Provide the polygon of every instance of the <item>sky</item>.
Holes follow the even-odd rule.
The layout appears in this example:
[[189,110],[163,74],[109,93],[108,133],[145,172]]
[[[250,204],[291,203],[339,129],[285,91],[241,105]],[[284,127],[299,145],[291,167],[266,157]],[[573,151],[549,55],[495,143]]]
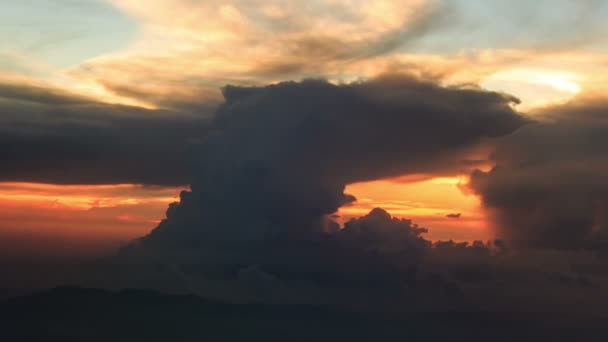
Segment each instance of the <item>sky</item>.
[[[409,278],[411,268],[421,269],[418,282],[442,293],[423,293],[416,299],[423,308],[455,304],[446,289],[456,287],[477,305],[507,309],[519,301],[549,309],[584,306],[607,298],[599,293],[608,283],[605,267],[608,248],[608,137],[608,46],[604,37],[608,26],[608,2],[601,0],[364,0],[316,0],[302,1],[256,0],[25,0],[0,2],[0,259],[6,260],[93,259],[118,253],[125,260],[160,262],[172,276],[157,287],[184,289],[221,298],[249,297],[239,286],[279,289],[281,300],[305,297],[341,305],[353,299],[341,280],[366,281],[385,273]],[[135,286],[159,278],[151,266],[134,281]],[[573,289],[590,284],[588,295],[577,295]],[[499,294],[508,284],[516,301]],[[23,269],[10,267],[16,285]],[[551,288],[539,298],[533,288]],[[552,294],[564,300],[551,303]]]
[[[15,88],[80,97],[109,106],[123,105],[166,113],[158,115],[209,117],[222,101],[221,88],[228,84],[249,86],[320,77],[337,84],[372,78],[387,73],[407,73],[448,85],[476,84],[486,89],[512,94],[521,100],[516,109],[527,112],[589,93],[602,93],[606,64],[603,38],[604,20],[608,6],[602,1],[433,1],[315,1],[311,2],[255,1],[233,1],[221,2],[187,1],[71,0],[32,0],[0,4],[1,21],[0,72],[4,104],[33,102],[45,99],[21,98]],[[32,175],[21,179],[17,171],[2,178],[0,197],[8,209],[0,217],[0,229],[6,234],[24,234],[29,231],[56,236],[87,234],[134,238],[163,218],[161,207],[177,199],[179,191],[189,185],[186,179],[161,189],[136,179],[70,178],[70,166],[58,160],[42,167],[65,168],[66,179]],[[348,184],[347,190],[360,200],[339,210],[342,222],[375,206],[389,207],[395,215],[412,218],[431,229],[431,239],[488,240],[496,237],[476,195],[461,191],[460,184],[467,182],[467,168],[457,173],[421,175]],[[32,168],[39,167],[34,160],[23,161]],[[48,126],[58,120],[48,115]],[[478,159],[488,159],[482,150]]]

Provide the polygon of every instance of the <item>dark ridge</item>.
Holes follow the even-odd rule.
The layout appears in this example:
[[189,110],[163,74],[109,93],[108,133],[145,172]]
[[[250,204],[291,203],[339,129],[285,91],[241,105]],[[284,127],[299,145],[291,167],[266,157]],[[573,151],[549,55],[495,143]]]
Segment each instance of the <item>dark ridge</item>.
[[310,306],[294,305],[233,304],[209,300],[192,295],[167,295],[152,291],[132,289],[116,292],[94,289],[62,287],[30,295],[13,298],[0,302],[0,341],[226,341],[486,341],[545,341],[605,341],[608,336],[601,322],[571,320],[564,317],[539,317],[523,314],[501,314],[482,312],[460,312],[424,313],[399,319],[386,319],[328,310]]

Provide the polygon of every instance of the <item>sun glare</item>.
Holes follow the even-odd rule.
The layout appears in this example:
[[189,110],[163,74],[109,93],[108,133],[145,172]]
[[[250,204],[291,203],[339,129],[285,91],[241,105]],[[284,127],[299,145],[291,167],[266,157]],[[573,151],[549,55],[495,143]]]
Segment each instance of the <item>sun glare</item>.
[[562,102],[569,100],[581,92],[582,88],[581,84],[583,80],[580,75],[571,72],[567,72],[548,70],[522,68],[524,69],[512,69],[495,73],[482,82],[482,86],[489,89],[506,92],[514,95],[518,97],[522,100],[522,106],[527,108]]

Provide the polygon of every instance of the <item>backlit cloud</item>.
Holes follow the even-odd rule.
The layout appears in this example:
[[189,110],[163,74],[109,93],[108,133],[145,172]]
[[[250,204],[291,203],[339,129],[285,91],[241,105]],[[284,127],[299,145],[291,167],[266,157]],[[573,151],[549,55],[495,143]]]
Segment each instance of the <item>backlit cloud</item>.
[[83,96],[68,93],[62,90],[30,84],[0,83],[0,110],[3,114],[0,118],[0,160],[4,166],[0,172],[0,180],[73,184],[106,184],[127,183],[161,185],[186,185],[191,179],[190,150],[204,134],[207,117],[202,109],[196,115],[162,110],[147,110],[143,108],[103,103]]
[[605,213],[608,209],[606,201],[607,187],[606,170],[608,163],[606,156],[608,123],[606,114],[608,110],[605,99],[580,97],[564,105],[544,108],[535,115],[543,121],[524,128],[500,141],[495,155],[496,167],[487,172],[477,171],[472,174],[471,188],[481,196],[483,202],[495,219],[500,234],[518,244],[529,246],[568,249],[607,249],[608,223]]

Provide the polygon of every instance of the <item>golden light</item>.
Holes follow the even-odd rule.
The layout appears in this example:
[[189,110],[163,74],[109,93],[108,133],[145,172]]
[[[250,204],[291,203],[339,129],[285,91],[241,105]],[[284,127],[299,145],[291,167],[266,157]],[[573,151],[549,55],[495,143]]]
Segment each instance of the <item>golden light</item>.
[[155,227],[164,216],[168,203],[179,200],[180,188],[143,186],[134,184],[95,185],[58,185],[16,182],[0,182],[0,241],[4,242],[3,252],[13,255],[29,255],[33,253],[48,256],[94,256],[110,252],[131,240],[143,236]]
[[568,101],[581,92],[583,79],[581,75],[571,72],[539,69],[525,68],[516,68],[498,72],[486,78],[481,84],[484,87],[492,90],[501,91],[515,95],[522,100],[522,107],[527,108]]
[[[364,215],[376,207],[384,208],[393,216],[410,219],[421,226],[428,228],[427,238],[434,240],[487,240],[492,238],[491,232],[487,230],[484,216],[480,208],[479,199],[475,196],[462,192],[459,186],[466,181],[463,177],[435,177],[437,178],[405,180],[400,178],[357,183],[346,186],[346,192],[354,195],[359,199],[354,204],[340,208],[338,213],[340,221],[344,222],[353,217]],[[458,218],[447,217],[451,214],[460,214]]]
[[74,210],[87,210],[95,208],[107,208],[119,206],[127,206],[147,204],[164,204],[178,200],[180,188],[146,187],[133,184],[93,185],[59,185],[17,182],[5,182],[0,184],[0,201],[8,201],[16,203],[26,203],[31,206],[52,208],[53,207]]

